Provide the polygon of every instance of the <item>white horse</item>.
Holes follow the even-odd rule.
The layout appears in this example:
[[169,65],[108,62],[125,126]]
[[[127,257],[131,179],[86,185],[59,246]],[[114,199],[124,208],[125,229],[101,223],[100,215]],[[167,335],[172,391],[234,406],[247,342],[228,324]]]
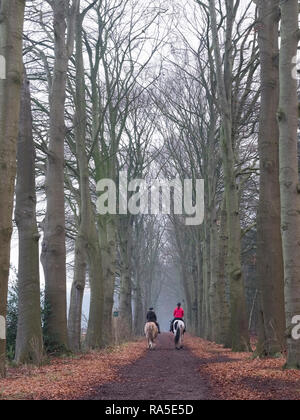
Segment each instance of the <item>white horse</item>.
[[179,350],[183,348],[183,339],[185,331],[185,323],[181,320],[176,320],[174,323],[173,328],[173,332],[175,336],[175,346],[177,350]]
[[148,347],[151,350],[153,350],[155,346],[155,341],[158,335],[158,329],[157,325],[153,322],[147,322],[145,326],[145,334],[147,339]]

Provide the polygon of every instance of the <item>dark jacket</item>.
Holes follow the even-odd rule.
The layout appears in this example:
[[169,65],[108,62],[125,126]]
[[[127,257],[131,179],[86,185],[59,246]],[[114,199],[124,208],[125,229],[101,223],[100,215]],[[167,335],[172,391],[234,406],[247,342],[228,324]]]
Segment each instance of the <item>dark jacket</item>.
[[154,311],[149,311],[147,314],[147,322],[157,322],[157,317]]

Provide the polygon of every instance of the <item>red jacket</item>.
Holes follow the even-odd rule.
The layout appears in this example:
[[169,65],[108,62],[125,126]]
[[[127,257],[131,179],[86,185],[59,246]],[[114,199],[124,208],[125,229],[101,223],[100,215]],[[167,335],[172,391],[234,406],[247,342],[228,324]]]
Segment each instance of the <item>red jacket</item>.
[[177,308],[179,307],[175,308],[174,313],[174,318],[183,318],[184,316],[184,310],[181,308]]

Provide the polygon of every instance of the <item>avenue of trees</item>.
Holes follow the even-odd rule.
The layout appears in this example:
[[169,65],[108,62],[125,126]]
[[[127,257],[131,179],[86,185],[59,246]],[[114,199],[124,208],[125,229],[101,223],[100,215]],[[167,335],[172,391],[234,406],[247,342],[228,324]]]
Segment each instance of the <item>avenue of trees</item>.
[[[300,368],[300,341],[294,338],[295,317],[300,316],[300,265],[299,105],[298,76],[296,67],[299,38],[299,0],[255,0],[248,2],[229,0],[144,1],[140,0],[0,0],[0,376],[5,376],[9,343],[9,355],[18,364],[41,364],[46,353],[79,352],[84,349],[97,349],[114,343],[116,333],[122,341],[142,334],[147,308],[158,305],[162,290],[183,299],[189,332],[237,351],[251,351],[250,336],[253,331],[258,335],[256,357],[273,357],[279,354],[287,354],[287,368]],[[205,222],[198,226],[186,226],[184,214],[127,214],[126,209],[119,208],[118,214],[99,214],[96,208],[98,180],[108,179],[120,186],[120,173],[126,173],[129,179],[176,179],[205,179]],[[83,302],[86,291],[90,296],[88,317],[83,335]],[[14,258],[13,242],[18,245],[18,262]],[[16,288],[10,283],[16,269]],[[119,315],[117,325],[112,314],[117,310]],[[12,239],[13,231],[18,232],[18,240]],[[69,296],[67,284],[73,282]]]

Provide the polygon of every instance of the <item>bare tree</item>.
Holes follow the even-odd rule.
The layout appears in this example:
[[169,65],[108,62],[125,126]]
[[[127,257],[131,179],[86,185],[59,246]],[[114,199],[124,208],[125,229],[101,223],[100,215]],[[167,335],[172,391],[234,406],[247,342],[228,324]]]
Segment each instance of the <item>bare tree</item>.
[[22,43],[25,0],[2,0],[0,3],[0,50],[1,64],[5,63],[6,69],[5,78],[0,78],[0,251],[0,336],[0,376],[5,376],[6,335],[5,328],[7,296],[10,256],[10,244],[12,229],[12,221],[13,203],[16,169],[16,155],[18,132],[23,65],[22,60]]
[[285,295],[287,327],[288,331],[288,348],[287,367],[300,369],[300,340],[295,340],[291,335],[293,317],[300,315],[300,270],[299,266],[300,256],[300,223],[299,218],[300,196],[298,162],[297,154],[298,148],[298,107],[297,82],[293,72],[294,59],[297,55],[297,50],[299,39],[299,26],[298,22],[299,6],[297,0],[280,1],[281,13],[281,38],[280,61],[280,95],[278,116],[280,132],[279,150],[280,162],[281,215],[284,265]]
[[[80,1],[78,1],[76,12],[76,54],[75,63],[76,67],[75,106],[76,112],[74,120],[75,128],[75,136],[77,160],[78,164],[80,191],[80,204],[79,225],[75,248],[75,258],[74,277],[71,294],[68,324],[69,343],[70,347],[73,351],[79,351],[81,348],[81,335],[82,305],[89,259],[95,254],[99,257],[100,253],[93,209],[89,180],[89,164],[86,145],[87,129],[87,110],[85,90],[85,81],[83,51],[83,21],[87,13],[94,5],[97,1],[90,4],[84,11],[80,12]],[[102,276],[101,258],[98,262],[97,274],[93,269],[94,265],[90,267],[90,276],[92,282],[94,278],[102,288],[103,280],[98,276]]]
[[63,349],[68,347],[66,295],[66,255],[65,232],[65,205],[64,182],[64,147],[66,131],[65,126],[65,112],[66,84],[68,64],[73,51],[74,42],[75,14],[77,0],[73,0],[70,8],[70,1],[60,0],[55,0],[50,3],[53,10],[53,28],[55,36],[55,59],[50,96],[50,110],[49,114],[50,122],[49,143],[47,153],[48,161],[46,177],[46,188],[47,208],[44,225],[44,238],[42,248],[42,263],[44,268],[46,289],[45,294],[46,309],[45,324],[45,330],[49,347]]
[[231,326],[230,330],[232,347],[233,351],[238,351],[249,350],[250,346],[246,308],[244,285],[241,263],[241,235],[238,186],[236,183],[235,166],[235,153],[233,145],[233,128],[232,105],[231,101],[232,95],[232,36],[234,20],[236,15],[239,2],[235,2],[231,0],[226,1],[226,24],[224,66],[222,65],[222,61],[218,29],[215,0],[209,0],[209,6],[211,21],[212,40],[215,57],[217,81],[220,105],[220,111],[222,119],[222,153],[224,172],[224,178],[228,225],[228,258],[231,299]]
[[279,170],[279,130],[276,116],[279,102],[279,69],[278,60],[279,56],[278,35],[280,15],[279,0],[273,1],[257,1],[259,14],[257,23],[258,39],[260,50],[261,76],[261,98],[259,143],[260,165],[260,199],[257,217],[257,279],[260,291],[260,311],[259,315],[260,327],[257,353],[264,356],[275,355],[281,352],[285,349],[284,279],[281,232]]
[[19,233],[19,256],[18,279],[18,324],[15,359],[17,363],[31,363],[40,364],[43,357],[43,342],[41,322],[40,295],[39,256],[39,242],[40,236],[38,230],[36,216],[36,194],[35,171],[35,153],[32,129],[32,121],[30,87],[24,70],[23,84],[21,101],[20,128],[17,155],[17,174],[15,218]]

